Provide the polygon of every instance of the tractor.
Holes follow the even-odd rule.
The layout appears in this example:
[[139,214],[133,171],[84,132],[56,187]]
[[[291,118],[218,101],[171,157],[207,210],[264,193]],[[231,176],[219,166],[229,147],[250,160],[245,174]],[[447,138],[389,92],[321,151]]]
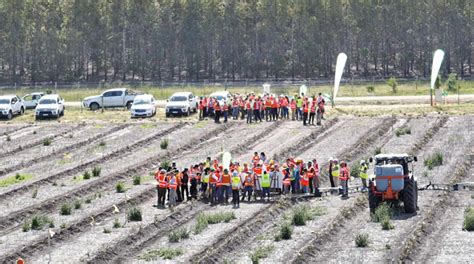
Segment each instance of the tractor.
[[374,172],[376,176],[369,179],[369,187],[368,194],[370,211],[373,213],[380,203],[384,201],[390,201],[395,204],[397,204],[401,201],[403,202],[405,211],[407,213],[416,213],[418,196],[417,183],[412,173],[413,171],[413,163],[411,166],[411,170],[409,170],[409,163],[416,162],[418,157],[405,154],[377,154],[374,158],[370,158],[369,162],[375,162]]

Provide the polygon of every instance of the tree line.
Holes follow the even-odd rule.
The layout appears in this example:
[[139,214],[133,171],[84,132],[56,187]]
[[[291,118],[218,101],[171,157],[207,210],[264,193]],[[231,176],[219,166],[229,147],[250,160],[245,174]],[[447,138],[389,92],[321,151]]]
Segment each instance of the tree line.
[[0,82],[81,81],[113,81],[117,80],[174,81],[265,79],[277,80],[330,78],[333,74],[337,54],[344,51],[348,56],[346,75],[365,78],[380,77],[429,77],[433,51],[440,47],[446,54],[442,69],[444,75],[454,72],[461,76],[472,74],[474,3],[469,0],[207,0],[0,0]]

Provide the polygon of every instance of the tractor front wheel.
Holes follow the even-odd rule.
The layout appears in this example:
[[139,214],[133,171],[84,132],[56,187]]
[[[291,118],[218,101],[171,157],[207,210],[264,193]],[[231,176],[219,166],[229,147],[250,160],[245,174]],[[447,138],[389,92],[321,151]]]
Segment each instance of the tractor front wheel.
[[403,200],[405,212],[410,214],[415,213],[416,213],[417,207],[417,184],[415,180],[411,179],[410,179],[406,181],[405,182],[405,186],[403,192]]
[[380,203],[381,201],[381,197],[377,196],[374,194],[372,186],[373,186],[373,182],[371,181],[369,181],[368,191],[368,195],[370,212],[373,213]]

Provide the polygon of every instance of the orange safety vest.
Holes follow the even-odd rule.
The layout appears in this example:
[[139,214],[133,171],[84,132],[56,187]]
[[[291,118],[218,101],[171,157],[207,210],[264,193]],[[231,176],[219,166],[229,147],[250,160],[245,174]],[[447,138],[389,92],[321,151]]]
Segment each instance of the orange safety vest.
[[309,181],[307,173],[306,172],[300,180],[301,185],[304,186],[308,187],[309,185]]
[[258,163],[260,161],[260,157],[257,155],[255,155],[252,159],[253,163]]
[[311,179],[313,178],[314,174],[315,173],[307,172],[308,178]]
[[231,176],[228,174],[223,174],[222,177],[222,185],[229,186],[230,186],[231,180]]
[[219,174],[220,173],[216,172],[215,173],[211,175],[210,182],[212,184],[216,184],[218,182],[219,178]]
[[291,178],[287,178],[283,180],[283,185],[288,186],[292,185],[291,184]]
[[295,109],[297,108],[297,105],[295,101],[292,101],[290,104],[290,108],[294,110]]
[[281,105],[284,107],[287,107],[288,105],[288,101],[285,97],[282,101]]
[[306,103],[303,105],[303,109],[304,113],[308,113],[309,112],[308,103]]
[[216,111],[220,111],[220,106],[218,102],[217,101],[214,105],[214,110]]
[[279,106],[278,100],[276,98],[274,101],[273,99],[272,108],[278,108]]
[[228,105],[226,104],[224,104],[223,109],[223,111],[228,111]]
[[262,168],[254,168],[253,170],[254,174],[261,175],[262,173]]
[[176,190],[178,185],[175,177],[174,179],[170,179],[169,184],[169,188],[175,190]]
[[252,186],[254,185],[253,176],[251,175],[247,175],[245,178],[245,184],[243,185],[248,186]]
[[343,167],[342,169],[341,167],[341,172],[339,178],[341,180],[348,180],[349,178],[349,168],[347,167]]
[[270,100],[267,99],[265,102],[265,107],[267,108],[271,108],[272,104]]
[[158,176],[157,180],[159,184],[159,188],[166,188],[168,187],[168,183],[167,183],[165,174],[164,173],[160,173]]

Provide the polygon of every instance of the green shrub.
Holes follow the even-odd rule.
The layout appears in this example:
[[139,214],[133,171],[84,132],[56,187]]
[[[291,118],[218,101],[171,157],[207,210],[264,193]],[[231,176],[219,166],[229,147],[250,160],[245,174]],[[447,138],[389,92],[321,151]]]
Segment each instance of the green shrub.
[[141,177],[137,175],[135,176],[133,176],[133,185],[140,185],[141,183]]
[[234,212],[218,212],[220,213],[208,214],[204,214],[202,213],[198,214],[197,218],[197,222],[194,228],[194,233],[197,234],[201,233],[209,224],[215,224],[223,222],[227,223],[234,219],[236,219]]
[[382,222],[385,220],[390,220],[392,215],[392,213],[391,209],[388,205],[387,203],[383,203],[378,206],[373,214],[371,214],[371,218],[373,222]]
[[51,144],[51,139],[47,138],[43,140],[43,146],[50,146]]
[[138,257],[140,260],[149,261],[155,261],[160,257],[164,259],[171,260],[174,258],[183,254],[183,250],[179,249],[169,248],[163,248],[161,249],[148,251]]
[[35,199],[36,198],[38,193],[38,189],[35,189],[32,194],[32,198]]
[[122,227],[122,226],[119,220],[117,218],[114,220],[113,227],[113,228],[117,228],[115,229],[120,228]]
[[366,88],[368,93],[373,93],[375,91],[375,87],[373,86],[367,86]]
[[457,74],[456,73],[452,73],[450,74],[449,74],[447,82],[447,90],[450,92],[456,92],[460,86],[459,86],[457,78]]
[[355,242],[356,246],[359,247],[363,248],[368,246],[370,242],[368,234],[362,233],[364,234],[360,234],[356,235]]
[[268,246],[263,246],[257,247],[257,249],[250,255],[253,264],[258,264],[260,259],[263,259],[268,257],[272,252],[275,248],[273,245],[266,245]]
[[393,77],[391,77],[391,78],[387,80],[387,85],[391,87],[392,89],[392,93],[396,94],[397,92],[397,88],[398,84],[397,80]]
[[473,207],[469,207],[465,210],[464,215],[463,230],[470,231],[474,231],[474,209]]
[[443,164],[443,154],[439,152],[436,152],[428,157],[424,162],[424,166],[425,166],[429,169],[427,170],[431,170],[435,167],[440,166]]
[[170,161],[166,160],[164,161],[162,161],[160,165],[164,170],[168,170],[169,169],[171,165]]
[[92,176],[95,177],[99,177],[101,173],[101,168],[99,167],[94,167],[92,170]]
[[72,208],[70,204],[68,203],[66,203],[62,205],[60,210],[60,214],[63,215],[70,215],[72,210]]
[[390,230],[395,228],[394,226],[389,219],[384,219],[384,221],[383,219],[381,223],[382,227],[382,230]]
[[125,191],[125,186],[123,182],[118,182],[116,185],[116,192],[119,193],[124,193]]
[[90,197],[86,199],[85,202],[86,204],[90,204],[92,201],[92,197],[91,199]]
[[382,152],[381,147],[376,147],[374,153],[374,155],[377,155],[381,153]]
[[360,168],[361,170],[360,162],[355,163],[353,166],[350,167],[350,176],[352,177],[356,177],[356,178],[360,177]]
[[29,221],[25,221],[22,227],[22,231],[24,232],[28,232],[31,228],[31,223]]
[[53,227],[54,227],[54,223],[51,219],[46,216],[44,216],[34,215],[30,223],[30,228],[33,230],[39,230],[43,229],[44,226]]
[[402,135],[409,134],[411,134],[411,128],[407,127],[400,127],[395,130],[395,135],[398,137]]
[[136,207],[132,207],[134,208],[129,209],[127,213],[128,220],[131,221],[142,221],[142,214],[140,209]]
[[164,138],[160,143],[160,148],[163,149],[167,149],[169,144],[169,140],[166,138]]
[[275,241],[279,241],[283,239],[286,240],[292,239],[291,238],[293,230],[292,226],[288,222],[284,222],[279,228],[278,232],[275,237]]
[[106,234],[111,233],[111,229],[109,228],[104,228],[103,230],[103,234],[104,233]]
[[78,199],[74,201],[74,208],[77,210],[81,208],[82,206],[82,201]]
[[33,131],[33,135],[36,135],[37,133],[37,131]]
[[83,179],[86,180],[87,180],[91,178],[91,176],[89,172],[90,171],[85,171],[83,174]]
[[168,236],[169,240],[169,242],[175,243],[180,241],[180,240],[189,238],[190,232],[187,228],[183,227],[172,231],[173,232],[170,232]]
[[316,207],[312,208],[308,206],[302,205],[304,206],[299,206],[294,209],[293,212],[291,220],[292,220],[292,224],[296,226],[301,226],[305,225],[307,220],[308,221],[313,219],[317,216],[325,215],[326,211],[327,210],[323,207]]
[[106,142],[105,141],[101,141],[99,144],[100,147],[105,147],[106,146]]

